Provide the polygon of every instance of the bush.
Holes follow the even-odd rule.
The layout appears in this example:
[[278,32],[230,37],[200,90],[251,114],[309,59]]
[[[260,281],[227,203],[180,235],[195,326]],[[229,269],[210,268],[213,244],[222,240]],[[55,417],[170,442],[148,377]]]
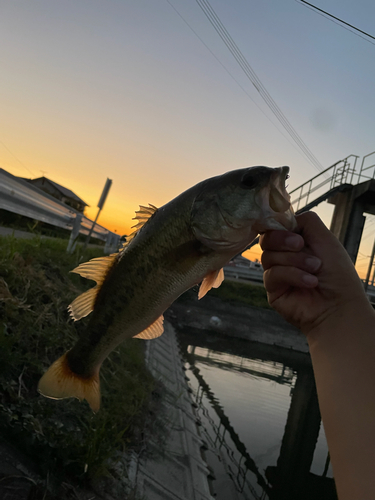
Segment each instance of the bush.
[[[67,272],[78,265],[80,249],[73,255],[66,254],[66,241],[35,238],[30,240],[19,240],[12,237],[0,237],[0,432],[27,454],[36,460],[44,474],[51,474],[59,479],[95,477],[106,472],[107,460],[117,450],[137,446],[135,439],[154,385],[153,379],[144,366],[143,341],[131,340],[124,343],[105,361],[101,370],[102,394],[102,409],[96,414],[92,413],[86,402],[82,403],[72,399],[56,401],[44,398],[37,393],[37,385],[41,376],[53,361],[74,345],[77,335],[76,330],[83,330],[84,320],[75,324],[69,319],[67,307],[74,298],[92,285],[79,276]],[[84,260],[102,255],[98,249],[89,249],[86,253]]]

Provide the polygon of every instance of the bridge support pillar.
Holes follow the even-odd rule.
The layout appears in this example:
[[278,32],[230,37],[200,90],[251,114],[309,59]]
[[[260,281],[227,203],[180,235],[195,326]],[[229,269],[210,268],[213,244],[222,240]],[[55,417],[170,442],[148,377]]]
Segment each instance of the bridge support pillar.
[[375,180],[369,180],[369,181],[350,187],[343,192],[338,193],[327,201],[335,206],[330,229],[345,247],[351,259],[355,264],[357,256],[364,226],[366,218],[363,213],[375,214]]

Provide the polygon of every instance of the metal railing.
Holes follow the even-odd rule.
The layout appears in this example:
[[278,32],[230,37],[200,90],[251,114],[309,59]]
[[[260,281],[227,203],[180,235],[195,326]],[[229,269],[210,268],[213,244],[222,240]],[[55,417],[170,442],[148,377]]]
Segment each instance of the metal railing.
[[367,160],[375,154],[375,151],[363,157],[360,169],[357,173],[357,163],[359,156],[352,154],[334,164],[304,183],[290,192],[292,206],[296,212],[309,204],[312,198],[313,193],[315,198],[319,198],[320,195],[326,194],[338,187],[348,185],[355,185],[368,180],[375,179],[375,163],[368,165]]
[[[68,251],[72,251],[76,240],[79,234],[88,235],[93,225],[92,221],[79,212],[22,179],[17,177],[0,168],[0,208],[24,216],[62,228],[72,231],[68,246]],[[105,252],[108,253],[118,248],[120,236],[97,224],[95,224],[92,235],[95,238],[105,242]]]

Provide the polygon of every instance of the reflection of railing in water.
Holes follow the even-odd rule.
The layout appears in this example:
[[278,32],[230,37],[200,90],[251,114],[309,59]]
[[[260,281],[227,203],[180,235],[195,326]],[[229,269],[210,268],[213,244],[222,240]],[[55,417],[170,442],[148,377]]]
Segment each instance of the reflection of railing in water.
[[[219,427],[212,418],[209,411],[203,404],[202,397],[204,394],[204,390],[202,389],[202,395],[199,401],[198,409],[209,423],[215,435],[215,440],[213,440],[208,429],[206,429],[201,421],[205,436],[207,441],[211,447],[210,451],[216,454],[221,462],[226,472],[233,482],[238,492],[244,493],[246,487],[249,489],[255,500],[266,500],[268,497],[268,491],[262,486],[263,489],[260,497],[246,476],[250,469],[246,464],[246,457],[241,454],[239,460],[235,457],[235,453],[229,444],[226,442],[225,438],[226,428],[220,421]],[[230,462],[229,464],[222,456],[225,453]],[[197,396],[198,398],[200,386],[199,385]],[[225,429],[221,432],[221,428]]]
[[195,359],[203,364],[214,365],[225,370],[238,371],[271,380],[281,384],[292,385],[295,375],[295,371],[291,368],[280,362],[260,360],[261,359],[250,359],[242,356],[238,356],[233,354],[229,354],[201,347],[190,347],[190,353],[194,352]]
[[[207,420],[210,424],[216,436],[214,442],[205,428],[205,433],[214,448],[217,448],[218,440],[220,444],[219,448],[225,448],[228,457],[237,470],[237,472],[233,472],[228,464],[223,460],[223,464],[229,469],[231,477],[236,479],[235,483],[240,492],[244,491],[245,485],[248,487],[255,500],[263,500],[269,492],[269,487],[267,482],[259,471],[254,460],[250,456],[245,446],[241,441],[214,395],[209,386],[205,381],[198,368],[194,364],[194,358],[191,353],[186,352],[186,356],[190,364],[190,369],[195,376],[199,384],[196,396],[196,402]],[[220,419],[220,424],[218,427],[210,416],[208,411],[204,406],[202,400],[204,394]],[[261,496],[256,492],[254,488],[246,478],[247,473],[249,470],[256,476],[258,484],[262,487],[263,491]],[[241,457],[239,462],[235,459],[234,452],[231,447],[225,440],[225,434],[227,431],[230,437]],[[238,481],[242,477],[242,484]],[[240,464],[243,460],[243,466]]]
[[[312,499],[321,498],[337,500],[333,478],[327,477],[329,459],[326,460],[322,474],[311,473],[311,468],[318,439],[320,426],[320,415],[311,363],[306,363],[305,353],[298,353],[304,359],[291,358],[285,354],[290,350],[270,352],[259,348],[260,344],[255,343],[249,351],[242,342],[237,345],[232,339],[226,342],[218,341],[219,351],[212,349],[212,336],[208,333],[198,336],[181,334],[182,351],[186,359],[190,364],[190,370],[198,380],[198,392],[195,391],[198,409],[204,417],[202,424],[206,421],[206,412],[208,412],[205,434],[212,433],[207,441],[219,449],[222,467],[226,458],[229,464],[225,470],[231,478],[233,487],[237,492],[230,497],[233,500],[240,498],[255,498],[279,500],[308,498]],[[260,360],[265,359],[268,364],[283,373],[281,366],[285,361],[295,375],[291,384],[287,382],[292,388],[291,401],[279,455],[276,466],[267,466],[264,477],[250,456],[225,414],[225,410],[213,393],[194,364],[198,362],[196,353],[208,352],[215,357],[218,352],[228,355]],[[254,473],[261,488],[258,488],[254,482],[255,478],[248,474],[249,470]],[[204,407],[203,396],[207,398],[214,412],[208,406]],[[251,484],[257,490],[254,496]],[[270,368],[266,367],[265,372],[269,372]]]
[[[237,473],[231,469],[231,465],[227,463],[225,459],[221,461],[226,471],[236,485],[239,492],[243,492],[246,484],[246,476],[248,471],[248,467],[241,465],[244,458],[241,454],[239,462],[237,461],[232,450],[225,440],[225,427],[223,433],[220,437],[220,429],[222,425],[221,423],[217,426],[206,407],[205,407],[203,403],[201,399],[197,410],[201,412],[209,423],[216,436],[216,440],[213,440],[208,430],[202,424],[207,442],[208,442],[211,447],[211,451],[215,453],[219,458],[221,455],[223,447],[227,456],[237,470]],[[265,496],[259,497],[252,485],[247,482],[247,485],[256,500],[261,500]]]

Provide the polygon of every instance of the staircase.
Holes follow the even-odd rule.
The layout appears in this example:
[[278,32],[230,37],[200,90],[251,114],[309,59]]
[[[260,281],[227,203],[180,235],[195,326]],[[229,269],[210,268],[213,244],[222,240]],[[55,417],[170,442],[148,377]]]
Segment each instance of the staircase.
[[362,158],[361,165],[357,171],[359,156],[352,154],[334,164],[290,192],[292,206],[297,214],[307,211],[327,200],[338,192],[348,189],[349,187],[375,178],[375,161],[375,151]]

